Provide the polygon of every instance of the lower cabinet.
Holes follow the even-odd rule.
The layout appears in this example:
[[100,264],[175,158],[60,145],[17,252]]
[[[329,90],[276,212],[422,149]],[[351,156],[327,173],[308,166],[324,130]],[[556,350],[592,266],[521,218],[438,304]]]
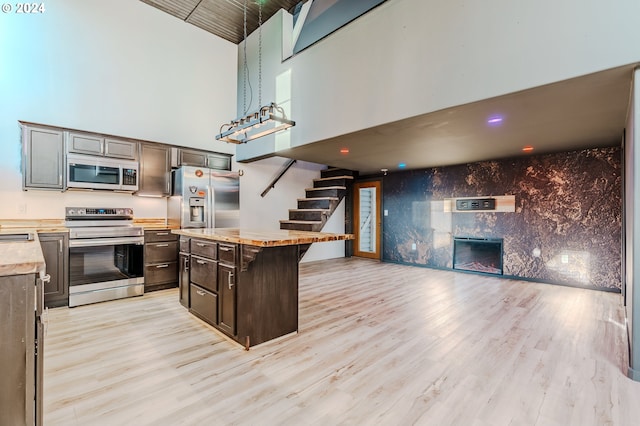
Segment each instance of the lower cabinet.
[[190,290],[190,285],[189,281],[190,269],[189,262],[190,264],[190,254],[187,252],[182,252],[182,250],[179,254],[179,301],[184,307],[189,308],[190,304],[190,298],[189,294]]
[[167,229],[161,230],[145,231],[144,260],[145,265],[144,269],[145,291],[146,292],[175,287],[178,285],[178,236],[172,233]]
[[218,268],[219,293],[220,299],[219,306],[220,310],[219,315],[219,326],[223,331],[232,336],[236,334],[236,266],[219,263]]
[[218,295],[192,283],[190,286],[190,296],[191,306],[190,311],[207,322],[214,325],[217,323],[218,299]]
[[46,265],[46,273],[50,275],[50,281],[44,284],[44,300],[45,306],[50,308],[64,306],[68,306],[69,291],[68,278],[68,244],[69,238],[68,233],[64,232],[58,233],[42,233],[38,234],[43,255]]
[[262,247],[202,239],[190,237],[190,253],[181,252],[181,282],[188,282],[188,296],[184,294],[181,286],[181,303],[188,297],[187,305],[191,313],[210,324],[218,330],[247,348],[297,331],[298,321],[298,269],[299,249],[297,245],[269,247]]

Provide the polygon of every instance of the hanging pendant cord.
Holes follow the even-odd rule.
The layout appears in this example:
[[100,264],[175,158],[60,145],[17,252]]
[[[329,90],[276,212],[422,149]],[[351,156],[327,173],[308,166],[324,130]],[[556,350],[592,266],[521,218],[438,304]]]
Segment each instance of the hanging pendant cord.
[[[244,0],[244,19],[243,34],[244,38],[243,49],[243,59],[244,67],[243,82],[243,96],[244,100],[243,109],[243,115],[246,115],[251,106],[253,99],[253,93],[251,84],[250,80],[248,63],[247,56],[247,10],[248,0]],[[247,85],[249,87],[249,91],[250,97],[248,105],[247,103]]]
[[262,4],[263,0],[257,0],[259,8],[259,50],[259,59],[258,57],[259,63],[259,94],[258,107],[262,109],[262,100],[261,96],[262,88]]

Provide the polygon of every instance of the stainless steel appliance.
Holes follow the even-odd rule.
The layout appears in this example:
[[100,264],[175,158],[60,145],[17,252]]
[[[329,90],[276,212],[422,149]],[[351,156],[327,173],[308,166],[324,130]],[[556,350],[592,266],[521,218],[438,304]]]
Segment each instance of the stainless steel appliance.
[[239,226],[239,174],[235,172],[188,166],[183,166],[173,172],[174,184],[173,196],[169,199],[168,214],[170,223],[178,225],[182,228],[226,228]]
[[92,189],[102,189],[132,192],[138,190],[138,173],[139,165],[137,161],[124,160],[86,155],[72,154],[67,154],[67,188]]
[[128,208],[100,208],[66,207],[65,225],[70,228],[69,249],[69,306],[71,307],[144,294],[143,259],[144,236],[142,227],[133,225],[133,210]]

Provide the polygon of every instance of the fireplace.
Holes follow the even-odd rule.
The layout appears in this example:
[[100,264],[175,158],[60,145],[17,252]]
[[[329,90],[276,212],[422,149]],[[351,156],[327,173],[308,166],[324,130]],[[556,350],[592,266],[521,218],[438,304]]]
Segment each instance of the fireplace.
[[454,269],[478,272],[502,275],[503,271],[502,259],[503,255],[503,240],[498,238],[482,238],[460,237],[454,237],[453,266]]

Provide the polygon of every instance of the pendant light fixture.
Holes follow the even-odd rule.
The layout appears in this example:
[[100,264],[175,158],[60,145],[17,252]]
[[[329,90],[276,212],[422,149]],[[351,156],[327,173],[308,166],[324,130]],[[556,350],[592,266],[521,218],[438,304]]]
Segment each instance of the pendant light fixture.
[[[247,0],[244,0],[244,34],[243,57],[243,93],[244,97],[243,112],[242,116],[222,125],[220,129],[220,134],[216,135],[216,139],[230,143],[241,144],[295,126],[295,122],[286,118],[286,115],[283,108],[279,106],[274,102],[261,106],[258,110],[248,113],[248,109],[246,103],[246,88],[248,81],[248,67],[246,50],[247,48]],[[262,88],[262,32],[261,28],[262,24],[262,4],[264,0],[257,0],[258,5],[259,17],[258,76],[258,105],[262,105],[262,100],[261,96]]]

